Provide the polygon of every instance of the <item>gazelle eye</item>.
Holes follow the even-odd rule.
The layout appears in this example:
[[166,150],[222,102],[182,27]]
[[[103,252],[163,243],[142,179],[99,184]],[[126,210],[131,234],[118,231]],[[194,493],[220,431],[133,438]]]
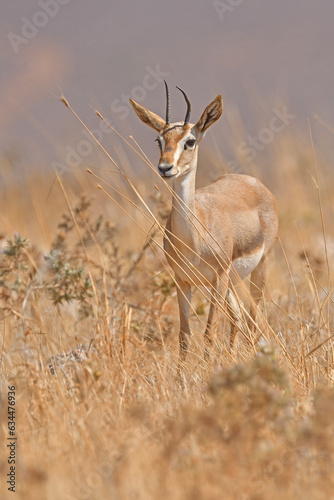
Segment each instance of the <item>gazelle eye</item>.
[[158,137],[156,140],[155,138],[155,142],[157,142],[159,147],[160,151],[162,151],[162,146],[161,141]]
[[189,148],[195,147],[194,146],[196,142],[196,140],[191,139],[187,141],[186,142],[184,145],[184,149],[187,150]]

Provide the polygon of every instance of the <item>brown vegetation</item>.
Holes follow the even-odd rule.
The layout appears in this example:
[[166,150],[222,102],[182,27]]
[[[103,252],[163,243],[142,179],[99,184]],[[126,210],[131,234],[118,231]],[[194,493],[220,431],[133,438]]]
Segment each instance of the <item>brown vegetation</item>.
[[[169,208],[165,191],[133,176],[130,181],[149,205],[150,214],[122,175],[92,168],[91,173],[59,177],[49,192],[53,179],[35,171],[19,183],[9,181],[10,165],[0,201],[2,228],[0,264],[0,292],[3,312],[1,320],[1,443],[7,438],[7,385],[15,385],[17,396],[17,498],[40,500],[77,499],[264,499],[330,499],[333,489],[334,429],[332,414],[334,408],[333,375],[333,328],[330,266],[334,252],[334,232],[325,222],[331,220],[333,175],[322,161],[316,168],[311,147],[290,139],[277,137],[271,149],[269,186],[278,199],[280,219],[280,239],[276,244],[269,272],[268,291],[259,318],[257,335],[261,340],[249,348],[240,334],[235,351],[230,355],[224,317],[217,327],[211,364],[203,363],[203,331],[209,302],[200,290],[194,294],[192,320],[194,334],[180,378],[177,372],[178,350],[178,323],[175,285],[160,248],[151,238],[161,243],[161,235],[151,216],[163,223]],[[6,452],[0,456],[0,476],[4,478],[8,468]],[[89,197],[98,181],[101,187],[92,203]],[[246,172],[266,176],[248,163]],[[247,304],[247,293],[241,286],[240,293]],[[113,164],[105,163],[104,169],[117,170]],[[133,204],[139,205],[145,216]]]

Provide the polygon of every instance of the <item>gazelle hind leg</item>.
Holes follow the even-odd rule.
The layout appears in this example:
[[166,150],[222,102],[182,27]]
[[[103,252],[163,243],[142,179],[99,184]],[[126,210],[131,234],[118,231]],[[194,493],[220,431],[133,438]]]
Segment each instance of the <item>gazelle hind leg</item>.
[[264,288],[266,283],[266,276],[267,264],[266,259],[264,256],[257,267],[253,270],[251,274],[250,289],[251,300],[250,307],[250,317],[248,320],[248,326],[250,331],[254,331],[256,327],[255,323],[257,308],[259,302],[262,297]]
[[227,299],[227,306],[229,315],[230,327],[230,349],[232,350],[234,344],[235,338],[237,331],[242,329],[242,318],[240,309],[239,304],[230,287],[227,292],[226,301]]

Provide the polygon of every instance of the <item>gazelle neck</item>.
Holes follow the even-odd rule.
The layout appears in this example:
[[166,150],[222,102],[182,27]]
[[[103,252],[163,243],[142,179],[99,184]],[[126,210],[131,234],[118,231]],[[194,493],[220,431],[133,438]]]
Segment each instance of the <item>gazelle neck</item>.
[[195,205],[195,187],[197,163],[197,155],[190,170],[187,174],[173,180],[173,188],[174,192],[173,196],[171,216],[171,224],[172,232],[180,238],[184,240],[184,236],[190,236],[193,232],[193,225],[191,221],[193,221],[196,214]]

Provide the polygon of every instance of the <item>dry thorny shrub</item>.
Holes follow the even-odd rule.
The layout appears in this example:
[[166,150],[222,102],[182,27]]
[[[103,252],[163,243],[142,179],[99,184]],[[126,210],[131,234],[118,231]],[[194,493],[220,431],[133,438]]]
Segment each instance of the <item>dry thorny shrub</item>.
[[[161,336],[168,335],[171,330],[171,321],[167,313],[159,324],[159,336],[156,335],[156,323],[166,302],[173,293],[174,283],[170,276],[152,264],[152,253],[148,240],[140,252],[134,255],[120,252],[117,242],[117,228],[102,216],[92,217],[92,201],[83,195],[77,204],[61,217],[56,234],[48,254],[44,256],[23,237],[18,234],[4,242],[0,257],[0,294],[6,316],[16,318],[17,324],[25,334],[43,330],[45,326],[43,318],[45,309],[49,311],[52,304],[59,320],[66,323],[69,316],[76,327],[84,328],[85,322],[93,322],[99,331],[103,322],[116,323],[122,318],[124,303],[130,303],[132,310],[131,329],[135,335],[146,341],[161,344]],[[92,334],[88,340],[95,339]]]

